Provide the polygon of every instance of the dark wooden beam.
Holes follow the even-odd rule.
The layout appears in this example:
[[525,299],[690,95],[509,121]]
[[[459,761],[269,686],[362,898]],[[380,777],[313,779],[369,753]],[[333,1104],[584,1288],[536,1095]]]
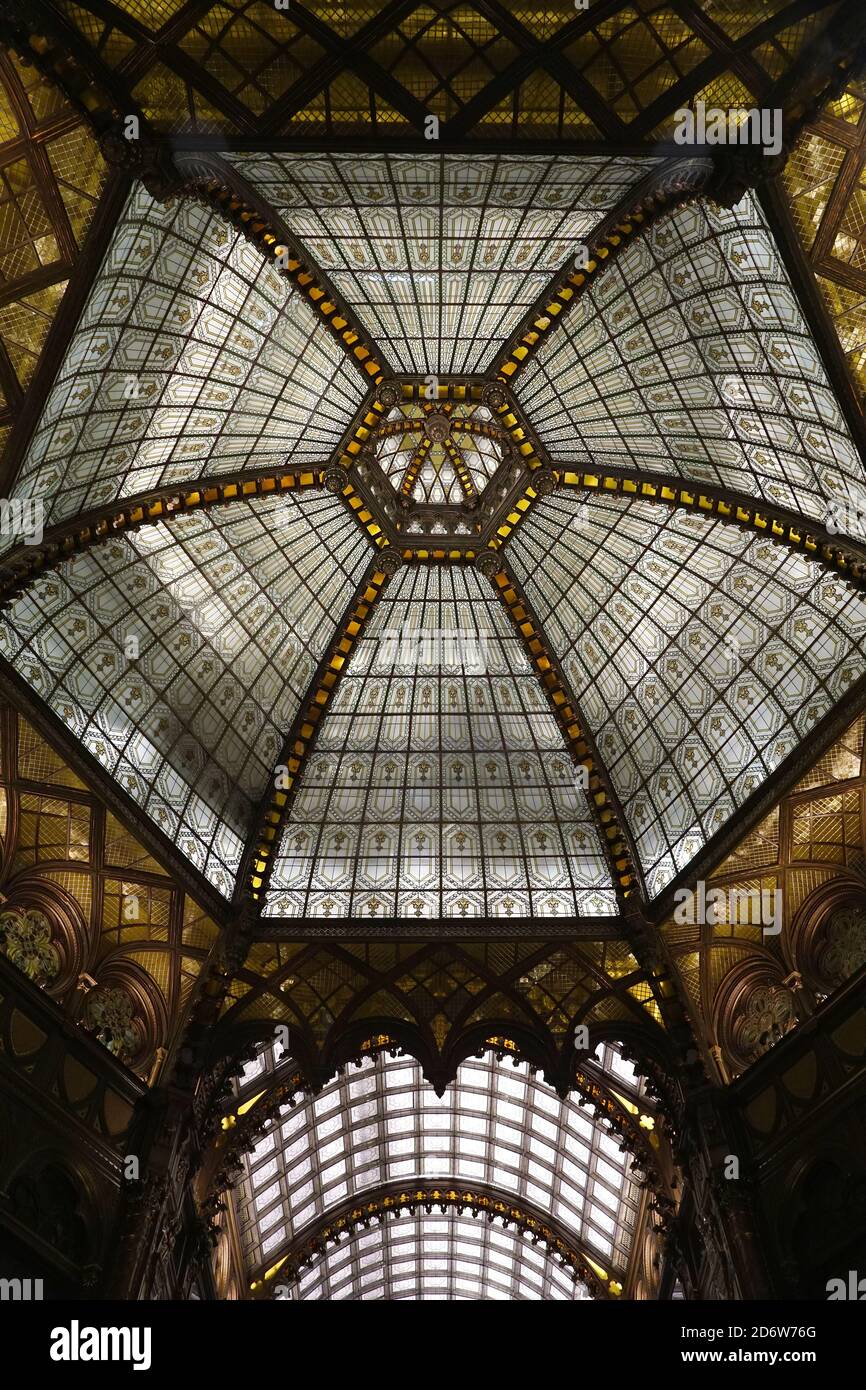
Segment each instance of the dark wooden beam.
[[67,289],[47,336],[36,371],[27,391],[24,402],[0,467],[0,495],[7,496],[12,488],[31,437],[69,344],[79,317],[85,305],[129,192],[131,181],[126,175],[115,173],[109,179],[99,203],[78,261],[71,275]]

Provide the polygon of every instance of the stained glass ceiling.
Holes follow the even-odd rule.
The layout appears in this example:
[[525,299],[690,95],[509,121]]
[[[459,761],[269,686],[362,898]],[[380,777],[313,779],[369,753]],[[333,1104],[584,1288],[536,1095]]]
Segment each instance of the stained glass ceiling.
[[281,216],[385,350],[393,371],[423,376],[482,373],[555,272],[572,257],[579,242],[654,164],[654,159],[422,155],[326,156],[230,153],[225,156]]
[[696,202],[676,211],[631,245],[594,285],[517,379],[516,396],[554,460],[565,463],[642,469],[735,489],[823,522],[830,502],[838,498],[860,511],[866,506],[863,468],[787,274],[758,205],[749,194],[731,211]]
[[47,497],[47,525],[114,500],[169,484],[251,467],[324,465],[364,398],[361,378],[302,298],[257,252],[213,213],[187,200],[163,207],[140,188],[131,195],[47,403],[16,486],[16,495]]
[[299,503],[293,498],[231,503],[217,511],[181,516],[87,552],[35,583],[0,625],[0,650],[105,769],[218,890],[231,897],[256,805],[272,779],[282,743],[328,641],[332,610],[346,604],[369,544],[337,500],[319,495]]
[[608,915],[616,912],[616,898],[588,800],[522,645],[497,597],[472,568],[404,567],[379,601],[374,617],[356,646],[315,750],[305,766],[276,857],[265,914],[283,917],[435,917]]
[[635,840],[650,897],[654,897],[734,814],[865,671],[866,599],[803,556],[714,520],[618,498],[599,499],[576,492],[543,500],[516,534],[507,553],[542,622],[552,650],[561,660],[615,786]]
[[374,459],[400,498],[434,506],[467,504],[481,495],[501,464],[509,443],[505,432],[494,423],[491,411],[485,406],[446,402],[441,409],[438,402],[423,404],[414,402],[393,408],[386,416],[375,437],[373,447]]
[[428,114],[440,121],[442,138],[561,141],[573,138],[654,142],[671,134],[677,109],[692,100],[749,107],[815,43],[826,24],[838,14],[840,0],[811,0],[807,8],[795,0],[679,0],[674,8],[663,0],[605,0],[604,7],[521,0],[438,0],[434,6],[423,0],[295,0],[283,11],[262,0],[191,6],[181,0],[118,0],[108,8],[98,0],[46,0],[45,7],[60,14],[89,60],[91,110],[104,90],[121,91],[116,110],[140,110],[159,132],[252,136],[286,136],[305,141],[375,139],[399,144],[419,138]]
[[[299,1248],[339,1210],[383,1190],[451,1180],[501,1196],[548,1221],[597,1268],[604,1282],[624,1274],[636,1228],[640,1194],[629,1174],[630,1158],[572,1096],[563,1101],[523,1063],[501,1062],[491,1054],[464,1062],[442,1097],[437,1096],[412,1058],[401,1056],[370,1060],[328,1083],[316,1097],[282,1109],[245,1159],[244,1176],[234,1195],[250,1278],[278,1267],[284,1255]],[[561,1297],[585,1297],[545,1254],[532,1260],[520,1235],[495,1240],[487,1223],[423,1214],[388,1222],[371,1241],[363,1232],[303,1271],[297,1293],[302,1298],[371,1298],[428,1296],[428,1288],[443,1297],[543,1297],[545,1286]],[[242,1078],[240,1096],[255,1095],[265,1073],[281,1060],[268,1043]],[[599,1052],[606,1069],[617,1063],[615,1087],[637,1100],[640,1091],[634,1073],[609,1044]],[[494,1256],[489,1275],[482,1268],[487,1256]]]
[[0,51],[0,457],[19,414],[41,351],[76,264],[106,180],[107,168],[86,119],[73,109],[54,82],[25,66],[14,53]]
[[[290,229],[307,270],[293,278],[213,207],[182,195],[162,205],[139,187],[130,193],[20,467],[13,495],[45,500],[48,527],[103,508],[106,542],[80,531],[81,554],[52,560],[7,613],[0,638],[7,659],[145,814],[225,898],[248,889],[270,919],[615,917],[623,884],[655,898],[724,827],[863,675],[863,599],[835,572],[738,528],[646,502],[579,495],[568,469],[616,470],[738,490],[822,523],[833,500],[866,501],[863,466],[762,211],[749,196],[732,212],[695,200],[621,236],[617,254],[547,319],[523,357],[504,338],[511,326],[530,339],[527,305],[573,268],[576,247],[621,198],[627,208],[658,158],[482,155],[300,156],[229,151],[224,159]],[[526,633],[470,559],[488,544],[516,573],[565,682],[556,701]],[[215,483],[242,487],[246,475],[292,495],[224,504]],[[163,489],[176,515],[117,514],[111,505]],[[290,734],[301,751],[282,800],[269,803]],[[508,360],[519,363],[508,383],[449,374]],[[538,501],[533,483],[555,469],[565,488]],[[372,599],[362,598],[369,564],[388,549]],[[390,513],[367,487],[374,472],[389,495]],[[186,488],[202,511],[187,514],[172,492]],[[293,728],[313,699],[312,733]],[[335,681],[313,690],[326,657]],[[140,655],[126,655],[125,634],[138,638]],[[359,591],[364,613],[345,618]]]

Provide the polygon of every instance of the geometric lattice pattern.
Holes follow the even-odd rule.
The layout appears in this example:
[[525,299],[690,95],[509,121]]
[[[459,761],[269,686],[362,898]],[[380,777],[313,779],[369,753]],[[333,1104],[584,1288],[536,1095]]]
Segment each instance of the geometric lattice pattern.
[[394,372],[441,375],[481,372],[559,267],[574,256],[576,245],[655,163],[653,159],[545,156],[334,155],[234,153],[225,156],[281,216],[383,348]]
[[47,521],[52,523],[119,498],[163,485],[253,466],[324,467],[363,398],[361,376],[301,297],[259,252],[214,213],[186,200],[164,208],[140,188],[133,192],[51,393],[18,480],[16,494],[48,497]]
[[515,533],[507,553],[570,683],[610,775],[634,837],[650,896],[655,896],[736,811],[865,670],[866,602],[839,578],[828,575],[803,556],[725,524],[634,500],[598,499],[576,492],[543,500]]
[[38,360],[89,229],[108,170],[88,123],[65,99],[57,86],[11,52],[0,51],[0,457],[35,371]]
[[862,510],[866,505],[863,469],[788,279],[756,202],[749,195],[732,211],[699,204],[678,209],[630,246],[581,300],[516,382],[517,397],[555,463],[642,468],[735,489],[822,521],[835,498]]
[[609,874],[587,800],[557,724],[501,602],[473,568],[414,566],[402,569],[383,593],[355,650],[303,774],[276,858],[266,914],[280,916],[436,917],[605,915],[617,911]]
[[[269,1268],[298,1238],[312,1233],[337,1207],[392,1182],[409,1184],[448,1179],[487,1187],[502,1197],[527,1203],[609,1271],[626,1268],[640,1194],[628,1175],[629,1157],[571,1096],[563,1101],[522,1062],[516,1067],[489,1054],[463,1063],[442,1098],[436,1096],[415,1060],[405,1055],[367,1062],[328,1083],[318,1095],[281,1112],[245,1159],[245,1177],[235,1193],[249,1269]],[[273,1065],[273,1044],[268,1044],[243,1077],[242,1096],[253,1077]],[[629,1082],[617,1080],[617,1089],[629,1090]]]
[[274,135],[338,142],[370,135],[395,142],[418,139],[428,112],[442,120],[442,136],[523,141],[605,136],[651,143],[672,134],[676,110],[699,97],[714,104],[747,106],[813,42],[834,11],[834,0],[816,0],[816,13],[791,8],[790,0],[678,0],[677,6],[611,0],[600,13],[564,3],[530,6],[523,0],[496,0],[495,4],[442,0],[435,4],[366,0],[296,0],[280,11],[264,0],[227,0],[211,10],[186,9],[181,0],[118,0],[107,19],[99,6],[66,6],[62,12],[91,48],[114,66],[135,74],[133,94],[160,131]]
[[591,1297],[587,1289],[550,1258],[541,1246],[533,1246],[531,1235],[455,1213],[419,1213],[389,1221],[333,1248],[300,1274],[297,1296],[302,1300],[586,1300]]
[[[407,426],[405,433],[384,433],[377,442],[375,450],[376,462],[399,494],[405,478],[414,479],[408,494],[416,502],[437,505],[458,505],[467,494],[468,486],[479,496],[502,462],[504,434],[493,425],[491,413],[484,405],[466,406],[458,402],[447,412],[449,420],[470,422],[474,428],[452,432],[446,443],[431,441],[424,432],[425,411],[419,405],[406,405],[390,410],[384,420],[385,427],[395,427],[405,419]],[[462,486],[454,463],[469,477],[467,486]],[[482,433],[478,426],[488,429],[489,433]]]
[[0,649],[120,785],[226,897],[231,895],[253,809],[272,776],[284,738],[333,629],[332,613],[347,604],[370,544],[337,500],[323,494],[229,503],[222,508],[181,516],[86,552],[40,580],[15,605],[0,629]]

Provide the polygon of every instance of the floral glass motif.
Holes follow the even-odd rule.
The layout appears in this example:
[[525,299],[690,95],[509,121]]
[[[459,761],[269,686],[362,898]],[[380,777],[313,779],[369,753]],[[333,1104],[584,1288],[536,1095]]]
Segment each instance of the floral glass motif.
[[14,492],[46,498],[46,525],[141,491],[249,467],[325,466],[364,397],[361,375],[304,300],[261,254],[216,214],[186,199],[163,207],[139,187],[131,195],[35,433]]
[[133,1000],[125,990],[115,987],[97,987],[86,996],[84,1007],[84,1023],[104,1047],[120,1060],[128,1062],[133,1059],[141,1044],[139,1029],[135,1019],[135,1010]]
[[522,524],[509,544],[508,557],[563,668],[616,790],[632,833],[650,896],[655,896],[686,865],[865,671],[866,601],[843,581],[801,555],[717,521],[639,501],[574,492],[543,499]]
[[[404,567],[385,590],[349,662],[313,752],[306,763],[275,860],[265,911],[270,916],[432,917],[609,915],[617,912],[614,890],[588,802],[545,696],[501,602],[473,568]],[[436,634],[462,632],[466,642],[437,643]]]
[[185,514],[87,551],[39,580],[0,622],[0,650],[108,771],[221,893],[231,896],[253,810],[273,775],[284,739],[333,630],[333,615],[345,607],[371,550],[368,540],[336,498],[319,493],[230,503],[210,511]]
[[516,379],[516,397],[555,463],[643,469],[739,490],[824,522],[833,501],[866,510],[863,469],[789,279],[757,203],[749,194],[732,211],[694,202],[664,218],[616,258]]
[[[491,1054],[464,1062],[443,1096],[438,1098],[415,1060],[404,1056],[379,1058],[330,1081],[317,1096],[283,1109],[245,1158],[245,1175],[236,1193],[243,1242],[251,1270],[271,1265],[283,1247],[317,1228],[335,1208],[393,1182],[421,1183],[451,1179],[470,1187],[476,1183],[557,1223],[566,1238],[577,1242],[606,1270],[625,1270],[637,1219],[640,1192],[628,1175],[631,1158],[571,1095],[563,1101],[522,1062],[516,1066]],[[634,1072],[623,1063],[614,1088],[636,1100],[638,1093]]]
[[58,976],[61,964],[59,952],[52,942],[52,929],[48,918],[40,911],[33,909],[3,911],[0,915],[0,948],[13,965],[22,971],[34,984],[44,987]]
[[653,158],[479,155],[329,155],[229,152],[225,156],[278,212],[382,347],[394,372],[451,375],[482,372],[556,271],[573,257],[576,245],[656,162]]

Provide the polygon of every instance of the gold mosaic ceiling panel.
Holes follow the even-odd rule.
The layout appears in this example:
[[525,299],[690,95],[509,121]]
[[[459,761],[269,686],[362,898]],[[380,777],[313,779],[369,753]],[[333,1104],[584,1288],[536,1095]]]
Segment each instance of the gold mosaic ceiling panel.
[[46,337],[87,234],[105,180],[106,168],[88,124],[74,111],[54,85],[10,53],[0,50],[0,451],[1,455],[37,364]]
[[[296,0],[279,11],[265,0],[217,0],[209,6],[182,5],[179,0],[118,0],[106,20],[101,4],[56,0],[53,6],[116,74],[119,64],[135,75],[134,95],[150,119],[163,129],[335,136],[343,133],[421,135],[427,115],[437,116],[453,135],[511,133],[528,137],[636,133],[641,139],[669,127],[674,111],[695,97],[693,74],[697,68],[710,84],[728,76],[742,93],[759,96],[786,70],[833,14],[839,0],[820,0],[807,16],[788,0],[639,0],[578,10],[564,0],[496,0],[475,4],[460,0],[425,0],[411,7],[393,0],[377,6],[370,0]],[[528,77],[524,54],[534,60]],[[337,60],[319,62],[326,52]]]
[[802,245],[816,275],[817,282],[852,373],[862,393],[866,388],[866,81],[852,81],[839,98],[830,103],[801,140],[784,172],[784,185]]

